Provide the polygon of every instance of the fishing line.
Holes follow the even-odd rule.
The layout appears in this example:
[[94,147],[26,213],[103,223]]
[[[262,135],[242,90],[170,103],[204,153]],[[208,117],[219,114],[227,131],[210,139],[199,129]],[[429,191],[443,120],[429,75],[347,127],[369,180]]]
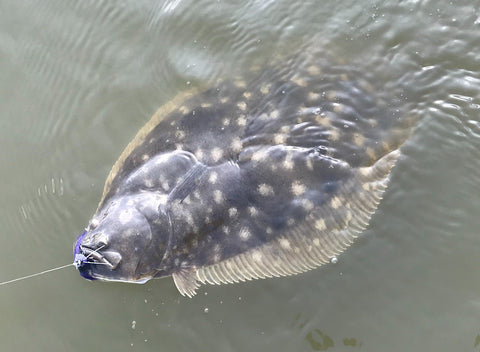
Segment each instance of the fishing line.
[[71,266],[75,266],[75,263],[71,263],[62,266],[50,269],[40,272],[33,274],[6,281],[2,282],[0,282],[0,286],[6,285],[12,283],[30,278],[48,273],[55,271]]
[[[40,272],[33,274],[28,275],[3,282],[0,282],[0,286],[6,285],[12,283],[23,280],[49,273],[55,271],[63,269],[67,267],[72,266],[76,267],[78,270],[78,268],[80,264],[77,260],[72,263],[68,264]],[[93,255],[106,246],[104,245],[91,252],[85,257],[80,261],[83,263],[99,265],[108,265],[107,263],[89,262],[88,259]]]

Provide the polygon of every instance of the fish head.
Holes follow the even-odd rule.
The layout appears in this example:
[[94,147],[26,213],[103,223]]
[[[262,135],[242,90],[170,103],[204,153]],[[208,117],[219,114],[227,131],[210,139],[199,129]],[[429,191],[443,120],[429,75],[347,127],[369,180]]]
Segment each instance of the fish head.
[[116,198],[109,202],[93,217],[85,231],[78,237],[74,246],[74,263],[83,278],[91,280],[116,281],[138,283],[144,283],[152,278],[158,272],[168,244],[170,227],[168,217],[163,209],[161,197],[152,193],[145,192]]

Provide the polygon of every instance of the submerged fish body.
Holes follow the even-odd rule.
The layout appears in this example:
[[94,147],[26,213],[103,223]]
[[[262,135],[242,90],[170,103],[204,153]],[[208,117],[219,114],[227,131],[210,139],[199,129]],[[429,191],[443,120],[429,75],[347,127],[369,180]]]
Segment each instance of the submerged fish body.
[[161,108],[138,133],[116,162],[107,180],[98,209],[84,233],[77,240],[74,252],[77,267],[84,278],[112,281],[144,282],[154,278],[172,275],[177,288],[182,295],[192,296],[201,283],[221,284],[260,278],[291,275],[320,266],[345,250],[366,227],[386,188],[391,170],[399,156],[398,148],[405,139],[412,122],[402,114],[395,104],[389,104],[361,73],[349,66],[313,64],[309,61],[286,73],[269,68],[253,74],[253,79],[236,78],[223,81],[213,88],[199,92],[182,94]]

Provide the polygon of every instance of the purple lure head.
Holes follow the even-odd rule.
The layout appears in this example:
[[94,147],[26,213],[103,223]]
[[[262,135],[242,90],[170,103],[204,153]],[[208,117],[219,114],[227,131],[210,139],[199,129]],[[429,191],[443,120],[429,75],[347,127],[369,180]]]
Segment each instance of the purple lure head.
[[89,280],[95,280],[95,278],[91,277],[86,270],[83,270],[86,264],[87,264],[88,258],[82,253],[81,248],[81,243],[87,232],[88,231],[84,231],[83,233],[78,236],[74,246],[74,263],[75,267],[79,270],[81,276]]

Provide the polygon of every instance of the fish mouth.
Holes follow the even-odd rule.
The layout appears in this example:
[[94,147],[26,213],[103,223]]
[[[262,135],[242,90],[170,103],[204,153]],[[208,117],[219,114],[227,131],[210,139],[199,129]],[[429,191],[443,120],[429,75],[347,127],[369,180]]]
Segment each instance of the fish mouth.
[[121,260],[121,255],[116,252],[108,251],[100,252],[106,245],[101,246],[95,249],[84,245],[79,245],[79,252],[75,254],[75,258],[74,263],[78,270],[87,265],[104,265],[108,267],[108,269],[113,270],[117,267]]
[[81,245],[80,247],[82,253],[85,258],[86,262],[90,264],[103,264],[107,265],[110,269],[114,269],[116,266],[107,259],[104,254],[103,255],[100,251],[104,246],[100,247],[97,249],[93,249],[89,247]]

